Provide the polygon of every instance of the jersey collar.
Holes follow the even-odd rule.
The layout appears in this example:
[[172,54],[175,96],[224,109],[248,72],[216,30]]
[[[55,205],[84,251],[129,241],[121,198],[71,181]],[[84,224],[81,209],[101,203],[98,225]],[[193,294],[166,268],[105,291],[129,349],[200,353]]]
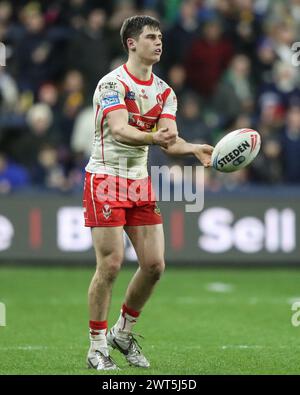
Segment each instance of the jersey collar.
[[142,85],[150,86],[152,84],[154,77],[152,72],[149,80],[145,81],[141,80],[136,77],[131,73],[129,71],[125,63],[123,66],[123,67],[127,73],[133,80],[136,83]]

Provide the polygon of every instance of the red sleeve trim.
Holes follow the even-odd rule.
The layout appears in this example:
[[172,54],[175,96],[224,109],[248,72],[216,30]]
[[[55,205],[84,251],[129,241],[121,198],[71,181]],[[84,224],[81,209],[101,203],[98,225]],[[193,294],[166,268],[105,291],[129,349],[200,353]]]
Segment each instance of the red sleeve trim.
[[104,118],[109,112],[120,109],[124,109],[128,110],[127,109],[126,105],[120,104],[118,105],[104,109],[103,114]]
[[174,115],[168,114],[163,114],[158,118],[162,119],[160,118],[166,118],[174,120],[176,120],[176,117]]

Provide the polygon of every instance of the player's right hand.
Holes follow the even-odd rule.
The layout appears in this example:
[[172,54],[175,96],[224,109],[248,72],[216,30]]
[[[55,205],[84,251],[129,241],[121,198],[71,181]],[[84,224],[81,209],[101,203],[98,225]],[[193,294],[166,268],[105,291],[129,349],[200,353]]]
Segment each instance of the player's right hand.
[[167,148],[171,145],[175,143],[178,136],[178,134],[176,131],[172,131],[167,128],[160,128],[158,131],[153,134],[153,143],[162,146],[163,148]]

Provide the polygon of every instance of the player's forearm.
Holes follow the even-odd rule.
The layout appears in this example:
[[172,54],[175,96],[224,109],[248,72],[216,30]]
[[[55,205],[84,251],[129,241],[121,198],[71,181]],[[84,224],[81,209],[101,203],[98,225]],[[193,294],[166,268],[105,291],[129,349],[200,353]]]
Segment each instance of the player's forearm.
[[153,134],[151,133],[140,131],[134,127],[129,125],[118,127],[112,130],[112,133],[115,140],[121,143],[134,146],[138,146],[149,145],[153,143]]
[[187,142],[183,139],[179,137],[178,137],[175,144],[170,145],[167,149],[163,149],[167,154],[174,155],[186,155],[193,154],[195,153],[196,145]]

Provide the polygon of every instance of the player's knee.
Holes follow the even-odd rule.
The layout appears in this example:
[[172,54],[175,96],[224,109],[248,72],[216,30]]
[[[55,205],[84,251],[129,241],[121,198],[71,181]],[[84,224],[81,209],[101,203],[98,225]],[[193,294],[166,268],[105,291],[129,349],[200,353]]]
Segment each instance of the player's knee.
[[147,273],[154,281],[158,281],[163,273],[164,272],[165,264],[163,260],[156,260],[148,263],[148,265],[146,265],[144,269]]
[[99,272],[100,276],[107,282],[113,282],[117,276],[120,270],[123,259],[123,258],[120,254],[116,253],[112,253],[102,258],[101,264]]

